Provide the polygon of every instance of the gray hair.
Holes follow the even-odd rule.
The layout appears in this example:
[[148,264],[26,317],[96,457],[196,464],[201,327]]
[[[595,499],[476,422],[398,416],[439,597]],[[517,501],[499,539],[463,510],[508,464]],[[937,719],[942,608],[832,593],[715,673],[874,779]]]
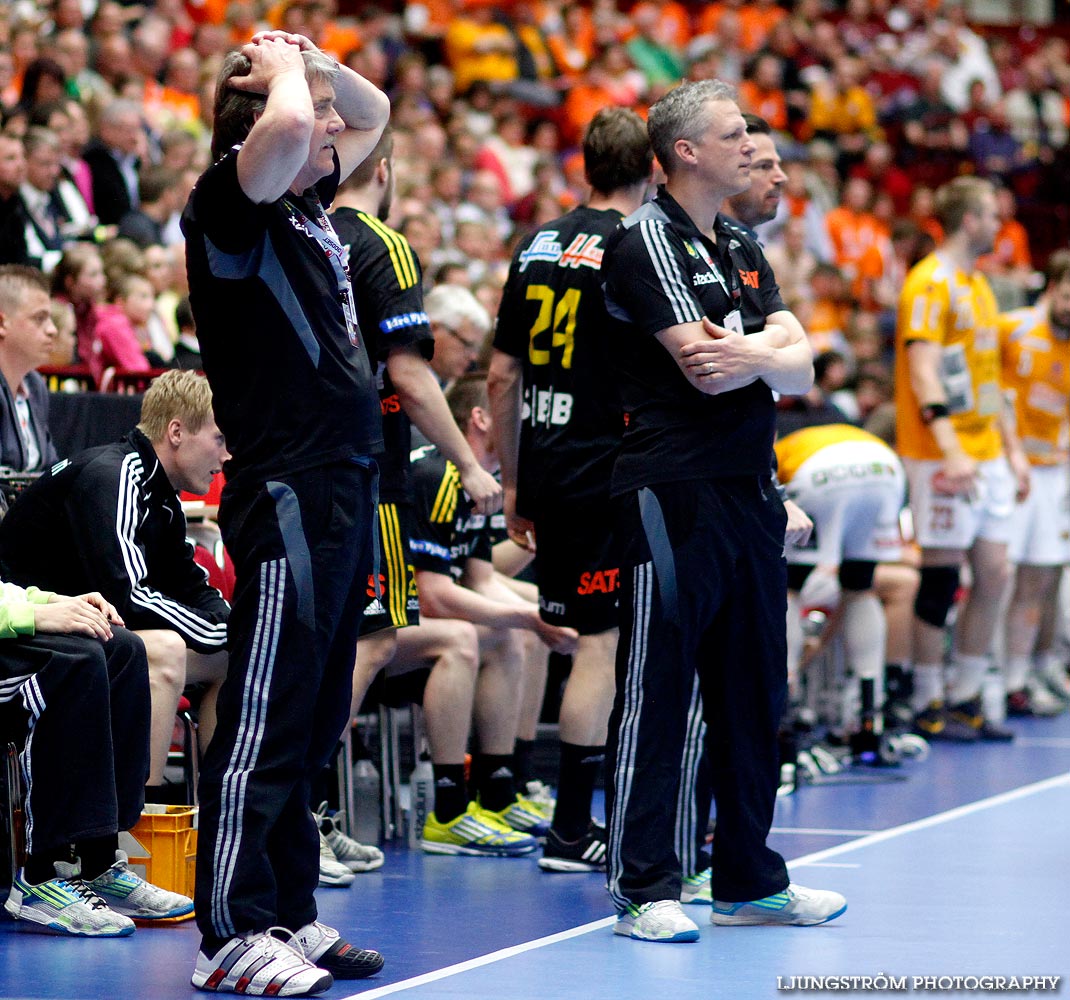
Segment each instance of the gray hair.
[[100,115],[100,125],[107,125],[114,124],[121,121],[124,117],[135,115],[140,121],[143,117],[144,109],[140,102],[127,98],[117,98],[108,102],[103,108]]
[[[217,82],[213,119],[212,158],[217,159],[233,146],[244,141],[256,120],[266,106],[267,96],[238,90],[228,85],[233,77],[249,75],[252,63],[239,51],[235,50],[228,53],[224,59]],[[339,65],[334,59],[318,51],[304,51],[305,79],[309,86],[323,81],[333,85]]]
[[431,323],[439,323],[454,329],[463,321],[468,321],[484,336],[489,332],[491,325],[489,313],[468,289],[458,285],[438,284],[425,297],[425,310]]
[[715,79],[682,83],[659,100],[650,108],[647,126],[650,140],[654,153],[666,174],[672,174],[678,164],[674,146],[678,139],[694,139],[707,130],[712,120],[710,105],[715,102],[737,101],[736,89],[729,84]]
[[26,157],[32,156],[40,148],[47,148],[55,150],[61,149],[61,139],[53,130],[40,126],[31,126],[27,131],[23,140]]

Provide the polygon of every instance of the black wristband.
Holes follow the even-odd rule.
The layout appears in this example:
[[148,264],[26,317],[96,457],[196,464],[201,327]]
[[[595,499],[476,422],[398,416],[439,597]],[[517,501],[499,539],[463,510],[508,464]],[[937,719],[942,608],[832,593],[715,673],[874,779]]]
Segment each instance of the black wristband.
[[920,407],[921,418],[924,424],[928,425],[942,417],[948,417],[950,413],[948,406],[944,403],[930,403]]

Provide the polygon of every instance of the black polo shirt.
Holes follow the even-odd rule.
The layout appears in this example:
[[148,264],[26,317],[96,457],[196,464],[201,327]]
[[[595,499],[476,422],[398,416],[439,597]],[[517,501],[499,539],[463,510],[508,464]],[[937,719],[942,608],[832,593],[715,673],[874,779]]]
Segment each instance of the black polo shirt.
[[613,475],[612,490],[617,495],[652,483],[752,475],[768,476],[772,466],[775,414],[772,392],[763,380],[713,397],[690,385],[673,358],[654,336],[666,328],[700,320],[704,314],[721,326],[732,309],[740,309],[744,334],[764,329],[768,315],[786,309],[774,277],[757,242],[719,215],[715,223],[716,243],[703,235],[675,200],[661,187],[656,197],[626,219],[609,240],[602,267],[607,308],[617,322],[614,356],[627,425]]
[[333,198],[340,174],[336,155],[334,172],[299,197],[289,194],[272,203],[256,204],[244,194],[237,176],[237,146],[210,167],[197,182],[182,216],[191,300],[205,372],[212,387],[215,415],[233,458],[224,468],[229,485],[258,481],[381,451],[382,441],[378,396],[368,356],[358,332],[351,335],[345,320],[337,273],[320,242],[303,220],[314,219]]

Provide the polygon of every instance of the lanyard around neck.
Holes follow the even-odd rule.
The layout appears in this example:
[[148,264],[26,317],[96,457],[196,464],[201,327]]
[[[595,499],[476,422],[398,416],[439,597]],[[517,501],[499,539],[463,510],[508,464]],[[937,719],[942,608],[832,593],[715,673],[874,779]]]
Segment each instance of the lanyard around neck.
[[348,264],[348,250],[341,242],[318,198],[314,195],[318,218],[314,220],[310,218],[288,198],[282,199],[295,224],[319,244],[336,277],[339,297],[345,317],[349,339],[353,346],[359,347],[360,339],[354,299]]
[[[731,287],[726,282],[720,266],[712,257],[702,239],[694,236],[691,241],[692,246],[705,262],[733,306],[737,303],[741,296],[738,277],[734,265],[729,268],[729,276]],[[733,264],[730,251],[726,251],[731,265]]]

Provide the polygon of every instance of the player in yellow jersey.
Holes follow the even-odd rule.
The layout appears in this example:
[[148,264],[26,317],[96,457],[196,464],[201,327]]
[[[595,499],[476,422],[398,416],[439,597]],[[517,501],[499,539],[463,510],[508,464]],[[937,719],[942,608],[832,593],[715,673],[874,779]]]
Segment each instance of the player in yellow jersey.
[[[919,262],[908,274],[900,297],[896,341],[896,444],[907,471],[916,540],[921,548],[921,578],[916,602],[913,634],[915,727],[922,736],[943,740],[1010,739],[1013,735],[982,715],[980,697],[999,605],[1009,577],[1007,550],[1015,494],[1024,497],[1028,490],[1028,464],[1014,434],[1012,416],[1005,409],[1000,383],[996,302],[985,277],[976,268],[977,257],[991,250],[999,224],[994,190],[987,181],[962,176],[937,191],[936,210],[947,239],[939,249]],[[946,709],[943,669],[944,628],[959,585],[960,568],[968,559],[973,586],[961,609]]]
[[1010,560],[1016,567],[1014,588],[1006,619],[1005,681],[1010,715],[1058,715],[1070,701],[1070,685],[1065,671],[1052,650],[1056,599],[1061,573],[1070,560],[1070,251],[1062,250],[1053,254],[1046,269],[1046,291],[1035,306],[1001,315],[1000,330],[1003,386],[1014,398],[1017,432],[1031,467],[1030,495],[1016,509],[1010,543]]
[[886,622],[883,608],[872,586],[877,563],[898,561],[900,554],[899,516],[905,502],[905,475],[898,457],[886,444],[872,434],[845,423],[807,427],[789,434],[776,443],[778,473],[788,495],[815,523],[809,541],[785,546],[788,566],[788,651],[789,691],[794,689],[803,646],[799,593],[816,566],[838,567],[838,578],[843,597],[843,631],[847,665],[860,683],[857,691],[845,690],[845,723],[866,739],[851,741],[858,752],[875,753],[882,730],[883,670],[885,659]]

